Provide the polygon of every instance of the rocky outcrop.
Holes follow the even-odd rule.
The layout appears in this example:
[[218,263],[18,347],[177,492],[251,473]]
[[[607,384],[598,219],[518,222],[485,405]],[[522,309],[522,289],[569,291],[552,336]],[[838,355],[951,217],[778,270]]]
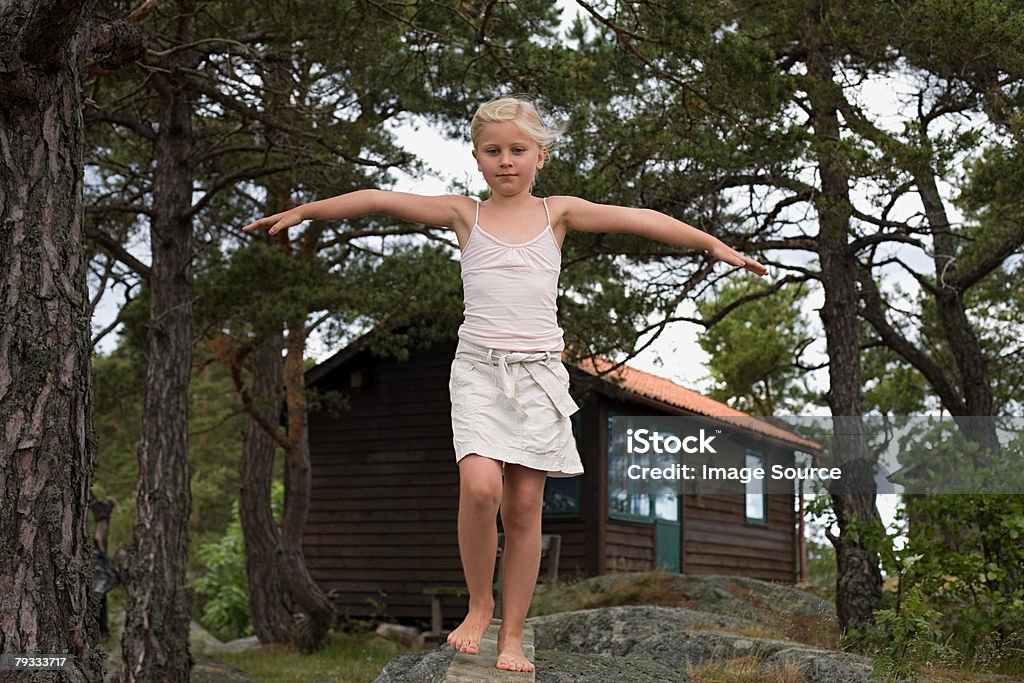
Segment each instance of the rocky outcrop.
[[455,650],[446,644],[442,648],[424,652],[417,652],[400,655],[391,660],[373,683],[442,683],[446,672],[455,654]]
[[[807,683],[881,683],[881,679],[873,677],[870,659],[828,648],[839,639],[833,604],[792,587],[738,577],[671,575],[660,571],[635,574],[612,574],[557,588],[535,602],[549,614],[528,619],[534,632],[538,683],[622,683],[694,683],[699,680],[720,680],[713,667],[741,667],[748,681],[763,675],[766,680],[803,680]],[[445,645],[438,650],[403,655],[391,661],[375,683],[440,683],[455,652]],[[658,602],[661,606],[620,602]],[[925,678],[907,680],[925,683]]]
[[[790,641],[747,635],[746,631],[757,632],[758,626],[750,621],[688,609],[641,606],[620,606],[564,613],[531,619],[538,651],[559,670],[557,675],[573,675],[573,670],[562,670],[560,662],[569,661],[564,655],[573,654],[575,661],[591,656],[626,658],[654,663],[670,671],[685,674],[713,662],[745,660],[747,667],[755,666],[765,673],[788,667],[799,672],[808,683],[882,683],[871,675],[871,660],[851,654],[811,647]],[[667,680],[655,677],[629,679],[638,682]],[[545,680],[538,669],[538,681]],[[692,680],[685,676],[671,680]]]
[[[544,683],[620,683],[625,680],[635,683],[696,683],[694,675],[707,664],[741,660],[746,668],[756,667],[767,676],[775,670],[788,668],[802,676],[807,683],[883,683],[880,679],[871,676],[871,660],[846,653],[816,648],[785,640],[746,635],[747,631],[757,632],[760,627],[752,621],[689,609],[643,606],[618,606],[562,613],[529,619],[535,633],[537,681]],[[390,662],[375,683],[440,683],[454,652],[445,646],[441,650],[403,655]],[[912,679],[924,683],[927,679]]]

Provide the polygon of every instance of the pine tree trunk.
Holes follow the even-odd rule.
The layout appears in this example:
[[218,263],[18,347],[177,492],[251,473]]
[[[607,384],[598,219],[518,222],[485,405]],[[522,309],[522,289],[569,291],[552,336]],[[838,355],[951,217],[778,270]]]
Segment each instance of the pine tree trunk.
[[[261,643],[292,642],[291,619],[284,591],[279,556],[279,536],[271,507],[271,490],[273,478],[273,466],[277,443],[255,420],[251,420],[246,433],[240,469],[239,511],[245,542],[250,612],[255,631]],[[251,356],[251,393],[253,401],[267,424],[276,425],[281,417],[283,362],[281,354],[282,335],[278,334],[263,342]]]
[[[150,307],[149,348],[143,419],[143,433],[139,451],[139,484],[135,525],[127,562],[123,566],[127,596],[125,629],[121,644],[123,681],[188,682],[192,661],[189,653],[190,591],[187,581],[188,531],[191,502],[188,444],[189,392],[193,348],[192,329],[192,227],[188,212],[192,204],[192,171],[189,160],[192,145],[191,104],[187,94],[160,75],[152,79],[165,101],[160,118],[155,153],[154,201],[151,228],[152,263],[149,281]],[[188,44],[194,35],[194,21],[189,4],[178,2],[177,42]]]
[[878,543],[885,534],[875,504],[874,463],[868,448],[861,412],[861,379],[857,324],[856,258],[848,248],[852,208],[849,196],[850,181],[841,150],[837,86],[834,82],[831,49],[821,35],[829,6],[825,3],[810,13],[806,26],[808,95],[821,190],[814,200],[819,222],[818,249],[824,298],[821,316],[826,335],[830,385],[827,397],[835,430],[834,455],[843,472],[842,484],[829,488],[841,535],[829,535],[837,553],[837,613],[843,632],[853,629],[863,632],[874,624],[873,610],[880,608],[882,585]]
[[966,438],[992,450],[1000,448],[994,418],[995,402],[991,379],[980,343],[968,318],[957,264],[955,239],[933,173],[929,171],[916,173],[916,181],[934,241],[934,262],[937,275],[936,308],[943,335],[947,340],[955,361],[964,403],[964,415],[960,416],[957,411],[951,411],[954,416],[968,418],[959,420],[961,430]]
[[[315,652],[325,644],[336,615],[334,606],[308,572],[301,540],[308,512],[311,483],[308,443],[308,407],[306,399],[303,360],[305,356],[306,334],[304,316],[289,322],[286,358],[281,359],[282,333],[274,334],[258,346],[251,363],[252,384],[246,409],[254,413],[243,456],[240,510],[246,543],[251,618],[261,642],[288,642],[304,652]],[[285,466],[285,499],[280,533],[273,519],[270,506],[270,491],[275,444],[283,446]],[[292,207],[291,182],[287,176],[279,176],[268,184],[268,199],[275,212]],[[315,240],[308,230],[297,258],[314,258]],[[278,85],[274,92],[288,93],[289,78],[283,71],[275,71],[271,82]],[[287,251],[292,249],[289,238],[284,234],[267,238],[270,243]],[[278,430],[282,397],[287,415],[286,430]],[[240,391],[245,391],[240,369],[235,367],[235,381]]]
[[308,512],[311,483],[308,438],[308,407],[306,399],[303,362],[306,341],[305,320],[290,321],[284,369],[289,447],[285,449],[285,502],[281,532],[281,575],[292,603],[292,610],[295,627],[293,642],[302,651],[311,652],[319,649],[325,644],[335,616],[334,606],[309,573],[302,548],[302,536]]
[[64,3],[65,18],[54,26],[33,15],[39,3],[15,1],[0,6],[0,24],[4,35],[0,50],[0,233],[0,543],[0,653],[68,654],[75,662],[62,672],[0,671],[0,680],[98,682],[102,677],[101,661],[94,645],[97,630],[91,602],[92,542],[86,522],[95,448],[92,415],[90,314],[83,240],[83,126],[80,110],[79,38],[75,35],[85,2]]

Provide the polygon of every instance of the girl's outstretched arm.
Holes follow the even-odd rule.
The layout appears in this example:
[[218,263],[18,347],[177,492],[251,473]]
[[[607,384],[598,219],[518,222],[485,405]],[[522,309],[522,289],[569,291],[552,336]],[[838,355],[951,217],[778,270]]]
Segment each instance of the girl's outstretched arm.
[[557,219],[566,229],[593,232],[614,232],[635,234],[672,245],[708,251],[713,257],[736,266],[741,266],[758,275],[767,275],[767,268],[752,258],[744,256],[715,237],[665,214],[649,209],[641,209],[593,203],[576,197],[561,196],[550,198],[552,207],[556,209],[559,215]]
[[301,205],[280,213],[261,218],[243,227],[244,232],[268,227],[270,235],[308,220],[340,220],[375,213],[380,213],[411,222],[453,228],[458,232],[465,222],[462,218],[467,204],[472,205],[472,199],[452,195],[440,196],[428,196],[371,189],[357,191]]

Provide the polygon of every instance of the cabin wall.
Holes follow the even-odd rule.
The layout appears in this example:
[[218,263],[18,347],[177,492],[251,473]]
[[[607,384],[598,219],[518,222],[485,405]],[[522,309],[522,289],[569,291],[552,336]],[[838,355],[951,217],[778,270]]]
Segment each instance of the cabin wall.
[[[766,513],[764,522],[748,521],[743,493],[695,493],[684,497],[683,528],[683,564],[685,573],[700,574],[732,574],[765,580],[794,583],[798,578],[795,496],[790,482],[766,479]],[[750,448],[764,455],[766,471],[776,464],[792,466],[792,452],[761,443],[750,443]],[[744,449],[738,447],[714,462],[719,466],[743,466]]]
[[[697,574],[732,574],[767,580],[794,583],[798,578],[795,496],[789,483],[766,479],[766,519],[764,523],[748,521],[743,484],[738,482],[724,493],[721,486],[708,493],[691,486],[683,488],[680,538],[682,572]],[[602,571],[646,571],[654,568],[656,553],[653,521],[636,521],[616,518],[605,521]],[[792,451],[754,437],[748,440],[728,441],[709,464],[720,467],[744,467],[747,448],[764,456],[766,471],[776,464],[792,465]],[[602,468],[609,468],[607,450],[607,421],[610,414],[637,415],[665,415],[655,409],[626,402],[615,395],[601,399],[602,452],[600,458]],[[607,493],[607,473],[603,490]],[[603,507],[607,517],[607,500]]]
[[415,362],[399,363],[362,354],[320,382],[319,389],[335,389],[349,396],[350,409],[335,416],[322,412],[310,414],[310,448],[312,472],[311,506],[303,538],[305,555],[312,577],[333,597],[343,615],[369,616],[379,609],[394,617],[428,620],[430,602],[421,589],[434,585],[456,585],[464,582],[457,544],[458,472],[453,453],[447,382],[454,346],[417,354]]

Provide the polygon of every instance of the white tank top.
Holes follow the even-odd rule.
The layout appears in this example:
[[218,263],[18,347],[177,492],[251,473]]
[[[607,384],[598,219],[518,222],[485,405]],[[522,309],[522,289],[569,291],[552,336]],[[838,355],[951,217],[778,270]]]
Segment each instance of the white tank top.
[[479,224],[479,202],[477,202],[475,222],[461,256],[461,270],[464,289],[465,319],[458,332],[459,338],[492,349],[530,352],[545,351],[560,351],[564,348],[563,332],[557,323],[556,295],[561,263],[561,254],[552,227],[545,198],[544,206],[548,222],[542,232],[527,242],[512,244],[500,240],[484,231]]

